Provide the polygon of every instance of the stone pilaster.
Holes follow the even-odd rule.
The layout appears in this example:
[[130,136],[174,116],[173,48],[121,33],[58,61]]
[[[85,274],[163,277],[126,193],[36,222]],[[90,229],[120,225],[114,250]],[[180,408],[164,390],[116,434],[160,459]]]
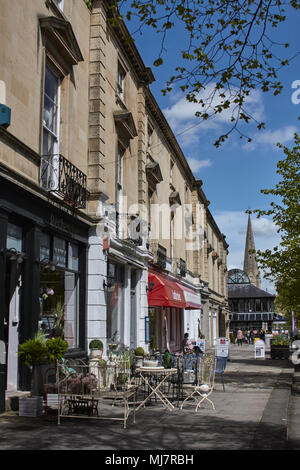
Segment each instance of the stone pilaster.
[[94,1],[91,16],[90,39],[90,55],[89,59],[90,63],[89,96],[89,151],[88,174],[88,186],[91,196],[89,206],[89,212],[93,214],[97,211],[96,202],[103,189],[103,183],[105,180],[105,168],[106,146],[105,132],[106,124],[106,107],[105,105],[106,97],[106,29],[107,25],[105,12],[101,0]]

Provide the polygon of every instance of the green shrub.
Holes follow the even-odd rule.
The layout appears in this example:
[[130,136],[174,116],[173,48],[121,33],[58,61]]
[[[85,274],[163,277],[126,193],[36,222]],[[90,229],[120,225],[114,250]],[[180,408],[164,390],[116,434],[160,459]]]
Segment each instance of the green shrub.
[[103,350],[103,345],[102,341],[98,339],[93,339],[95,340],[91,340],[91,342],[89,344],[89,348],[92,349],[96,349]]
[[59,337],[51,339],[50,339],[46,341],[47,354],[47,358],[50,363],[58,361],[59,362],[62,360],[65,354],[68,349],[68,344],[66,341]]
[[60,338],[55,338],[44,341],[44,339],[37,334],[33,339],[30,339],[19,345],[18,355],[21,361],[22,361],[29,367],[30,367],[36,364],[49,363],[61,361],[64,355],[68,348],[68,343]]
[[45,343],[38,339],[30,339],[19,345],[18,355],[21,361],[22,361],[29,367],[30,367],[36,364],[40,364],[44,362],[47,356],[47,348]]
[[145,354],[145,352],[143,348],[141,347],[137,347],[134,352],[136,356],[144,356]]
[[271,345],[290,345],[290,340],[287,336],[283,334],[279,334],[272,337],[271,341]]

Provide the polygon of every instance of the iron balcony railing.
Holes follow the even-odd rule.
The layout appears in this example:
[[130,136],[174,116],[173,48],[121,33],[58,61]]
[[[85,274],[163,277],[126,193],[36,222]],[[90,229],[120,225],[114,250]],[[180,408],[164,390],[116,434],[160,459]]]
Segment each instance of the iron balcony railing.
[[64,201],[76,208],[85,208],[86,206],[88,192],[87,189],[87,176],[61,154],[50,154],[42,156],[41,179],[41,183],[42,187],[63,197]]

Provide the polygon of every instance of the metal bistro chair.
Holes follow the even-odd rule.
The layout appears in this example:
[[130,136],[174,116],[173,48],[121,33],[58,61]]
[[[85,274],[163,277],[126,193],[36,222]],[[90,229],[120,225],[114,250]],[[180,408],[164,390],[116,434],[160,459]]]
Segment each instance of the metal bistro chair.
[[228,357],[229,356],[224,357],[216,356],[216,365],[215,374],[220,376],[221,378],[222,383],[223,387],[223,391],[225,392],[224,375],[225,370],[226,368]]
[[211,394],[213,390],[214,386],[215,373],[216,367],[216,358],[213,356],[209,356],[205,355],[199,359],[199,365],[198,367],[196,384],[191,386],[186,390],[187,394],[180,407],[181,410],[186,402],[192,398],[197,402],[195,410],[196,412],[201,405],[206,399],[212,406],[214,410],[215,408],[214,404],[210,398],[208,398]]

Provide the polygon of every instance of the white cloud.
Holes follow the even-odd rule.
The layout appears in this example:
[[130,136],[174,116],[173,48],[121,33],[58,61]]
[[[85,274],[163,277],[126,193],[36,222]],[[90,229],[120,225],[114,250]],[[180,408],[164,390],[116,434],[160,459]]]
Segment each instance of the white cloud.
[[[239,90],[232,88],[230,95],[226,90],[215,93],[215,85],[213,82],[197,95],[197,100],[203,99],[206,103],[209,102],[209,107],[204,108],[198,103],[189,102],[183,95],[176,92],[170,95],[170,99],[171,105],[163,110],[166,117],[176,136],[180,141],[183,146],[198,142],[203,135],[203,131],[214,130],[220,133],[223,125],[232,126],[231,118],[236,115],[236,105],[232,102]],[[245,101],[245,108],[256,120],[261,121],[264,115],[264,106],[261,92],[254,89]],[[213,114],[213,109],[218,105],[227,100],[232,103],[230,107],[212,116],[207,121],[195,116],[196,112],[202,112],[206,109],[209,115]],[[219,95],[224,92],[225,98]]]
[[[244,254],[248,219],[248,215],[241,211],[220,211],[213,214],[215,220],[221,232],[226,235],[226,240],[229,245],[229,252],[227,260],[228,269],[238,268],[239,269],[243,269]],[[255,242],[255,248],[258,250],[262,250],[271,249],[279,244],[280,238],[276,226],[271,219],[265,217],[257,219],[254,215],[251,219]],[[273,284],[263,279],[262,273],[261,272],[262,284],[262,288],[271,292],[274,288]]]
[[191,169],[194,174],[197,174],[201,168],[208,167],[209,167],[212,165],[212,161],[208,159],[206,160],[199,160],[195,158],[189,157],[187,159],[189,165]]
[[263,145],[269,145],[277,149],[277,143],[285,144],[288,142],[293,140],[294,134],[298,129],[294,126],[286,126],[281,129],[275,130],[262,131],[258,132],[251,137],[252,141],[245,144],[243,148],[246,150],[255,150],[258,146]]

